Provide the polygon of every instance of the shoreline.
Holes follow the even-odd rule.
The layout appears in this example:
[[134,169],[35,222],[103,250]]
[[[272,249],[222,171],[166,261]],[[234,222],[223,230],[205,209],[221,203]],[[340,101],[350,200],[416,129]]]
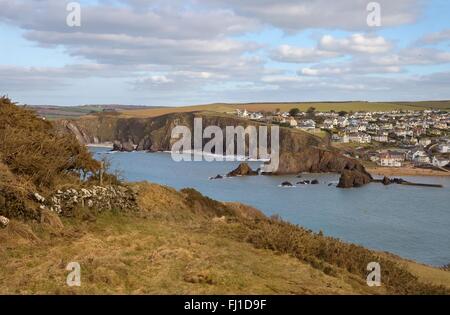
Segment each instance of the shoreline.
[[384,176],[427,176],[446,177],[450,177],[450,172],[440,171],[431,169],[411,168],[407,168],[403,167],[401,168],[379,167],[366,167],[366,171],[373,175]]
[[107,143],[101,143],[95,144],[89,143],[91,144],[86,144],[86,147],[101,148],[108,148],[112,149],[113,147],[113,143],[105,142]]

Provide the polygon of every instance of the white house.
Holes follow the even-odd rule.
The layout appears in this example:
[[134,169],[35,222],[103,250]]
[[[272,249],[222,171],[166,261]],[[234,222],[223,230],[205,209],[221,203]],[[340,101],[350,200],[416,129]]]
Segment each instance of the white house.
[[349,126],[349,122],[347,118],[345,117],[339,117],[338,119],[338,123],[339,127],[344,128],[348,126]]
[[308,119],[309,120],[305,120],[301,121],[298,127],[303,130],[314,130],[316,128],[316,124],[314,120]]
[[379,134],[374,136],[373,135],[372,140],[383,143],[388,142],[388,137],[387,135]]
[[349,143],[350,141],[349,136],[346,134],[344,134],[341,138],[341,142],[344,143]]
[[419,140],[419,144],[423,146],[429,146],[427,145],[431,144],[431,140],[427,138],[423,138]]
[[371,143],[371,136],[367,134],[363,133],[353,133],[349,135],[349,140],[352,142],[360,143],[362,144],[367,143]]
[[412,154],[412,161],[419,163],[429,164],[431,163],[431,159],[430,158],[425,151],[421,150],[418,150]]
[[292,127],[296,127],[298,126],[298,122],[292,117],[291,118],[289,121],[290,126]]
[[440,144],[438,148],[438,151],[441,153],[449,153],[450,150],[449,149],[450,145],[448,144]]
[[384,152],[380,153],[380,157],[379,162],[380,165],[386,167],[401,167],[403,163],[405,160],[405,154],[399,152],[391,151],[386,151],[388,152]]
[[450,160],[446,159],[438,158],[435,156],[434,155],[432,162],[433,166],[438,167],[443,167],[447,166],[450,162]]
[[246,118],[250,115],[249,114],[247,110],[242,111],[239,109],[236,110],[238,117]]
[[341,137],[337,134],[332,134],[331,140],[334,142],[341,142]]

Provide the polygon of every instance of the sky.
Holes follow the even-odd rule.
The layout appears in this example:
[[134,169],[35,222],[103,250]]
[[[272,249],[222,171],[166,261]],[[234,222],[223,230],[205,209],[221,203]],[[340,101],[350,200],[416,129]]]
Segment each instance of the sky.
[[[126,104],[160,106],[172,106],[220,102],[331,101],[357,100],[372,101],[450,100],[450,0],[377,0],[374,7],[368,0],[130,0],[0,0],[0,35],[3,44],[0,53],[0,95],[5,95],[22,104],[70,105],[93,104]],[[73,7],[70,2],[79,3],[79,20]],[[79,25],[67,24],[68,15],[70,21],[80,21]]]

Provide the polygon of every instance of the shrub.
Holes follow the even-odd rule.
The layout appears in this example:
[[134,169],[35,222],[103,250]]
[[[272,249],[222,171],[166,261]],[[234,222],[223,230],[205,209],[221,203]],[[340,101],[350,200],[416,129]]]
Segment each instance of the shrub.
[[3,96],[0,100],[0,149],[2,161],[10,170],[15,175],[28,179],[39,188],[51,188],[58,178],[74,175],[78,177],[98,171],[100,167],[99,163],[92,158],[88,150],[79,144],[73,136],[58,134],[51,124],[43,119],[37,118],[33,112],[24,108],[20,108]]

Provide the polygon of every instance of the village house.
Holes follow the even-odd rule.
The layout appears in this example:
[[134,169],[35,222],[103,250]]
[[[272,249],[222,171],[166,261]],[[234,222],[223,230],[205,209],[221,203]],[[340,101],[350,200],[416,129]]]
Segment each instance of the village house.
[[379,158],[379,163],[381,166],[388,167],[400,167],[402,166],[404,161],[405,161],[405,154],[400,152],[391,151],[388,151],[380,153]]
[[431,144],[432,141],[428,138],[422,138],[419,140],[419,144],[423,146],[427,146]]
[[433,166],[438,167],[443,167],[447,166],[450,162],[450,160],[443,158],[441,158],[434,156],[432,160],[432,162]]
[[327,129],[330,130],[334,128],[338,124],[337,119],[325,119],[323,123],[323,129]]
[[245,118],[249,117],[249,114],[247,110],[246,109],[243,111],[239,109],[236,109],[237,116],[243,118]]
[[289,121],[290,126],[293,127],[297,127],[298,125],[298,123],[295,118],[291,117],[291,119]]
[[443,122],[439,122],[435,124],[434,127],[435,128],[439,129],[444,130],[448,129],[447,123]]
[[341,137],[337,134],[332,134],[331,139],[331,141],[336,143],[341,142]]
[[421,164],[429,164],[431,163],[431,159],[430,158],[426,152],[422,150],[418,150],[413,153],[411,158],[413,162]]
[[344,128],[348,126],[349,126],[349,122],[347,118],[345,117],[339,117],[338,120],[338,124],[340,128]]
[[380,134],[376,134],[378,135],[372,136],[372,140],[378,142],[384,143],[388,142],[388,136],[386,135]]
[[264,118],[264,115],[263,114],[258,112],[253,112],[255,113],[250,113],[249,118],[253,120],[260,120]]
[[316,126],[316,124],[314,120],[308,119],[309,120],[305,120],[301,121],[297,128],[299,128],[306,131],[311,130],[315,130]]
[[371,125],[370,123],[367,127],[367,130],[376,132],[380,130],[380,127],[376,124],[371,123]]
[[371,136],[367,134],[363,133],[353,133],[349,135],[349,138],[350,142],[360,143],[363,144],[367,143],[371,143]]
[[440,144],[438,147],[438,152],[443,153],[448,153],[450,152],[449,149],[450,145],[447,143],[443,143],[445,144]]

